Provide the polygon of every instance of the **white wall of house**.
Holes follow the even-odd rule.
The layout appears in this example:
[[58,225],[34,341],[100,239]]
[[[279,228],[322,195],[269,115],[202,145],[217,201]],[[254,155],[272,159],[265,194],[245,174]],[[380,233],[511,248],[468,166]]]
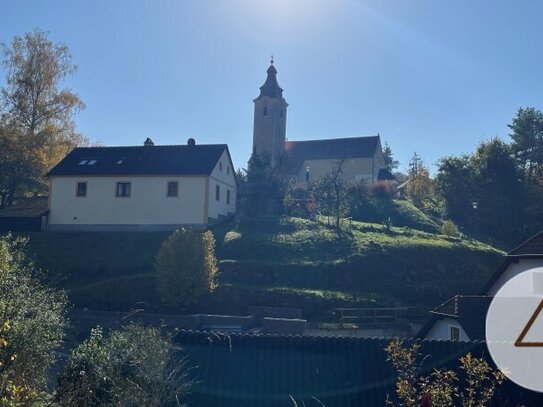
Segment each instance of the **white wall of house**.
[[460,324],[456,319],[452,318],[444,318],[436,321],[435,323],[428,333],[425,338],[435,340],[451,340],[450,333],[450,326],[458,328],[460,332],[459,341],[470,341],[468,336]]
[[491,296],[495,296],[496,294],[503,285],[512,278],[527,270],[538,267],[543,267],[543,259],[519,259],[518,262],[511,263],[487,292],[486,295]]
[[[236,199],[237,189],[234,168],[232,168],[230,160],[226,151],[225,150],[209,177],[209,187],[208,218],[217,219],[221,216],[227,216],[236,213]],[[219,188],[219,200],[216,199],[216,191],[217,185]],[[230,192],[230,199],[228,204],[227,200],[227,195],[229,190]]]
[[[49,228],[53,230],[57,229],[119,229],[119,225],[133,226],[138,225],[158,228],[178,225],[205,225],[205,192],[206,176],[108,176],[104,177],[92,176],[88,177],[58,176],[51,179]],[[131,182],[131,197],[116,197],[116,182]],[[167,185],[168,181],[178,181],[178,197],[167,197]],[[87,192],[85,197],[76,196],[77,182],[87,182]]]

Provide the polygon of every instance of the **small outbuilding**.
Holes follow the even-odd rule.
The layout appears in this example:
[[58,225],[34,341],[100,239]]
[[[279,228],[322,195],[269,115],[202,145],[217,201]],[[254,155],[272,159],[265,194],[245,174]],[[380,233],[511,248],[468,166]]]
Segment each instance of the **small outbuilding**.
[[48,196],[35,196],[37,197],[20,198],[11,206],[0,210],[0,232],[40,231],[45,229],[47,224],[48,208]]
[[417,337],[422,339],[456,341],[474,341],[485,340],[486,315],[493,297],[483,296],[469,296],[457,295],[439,306],[432,310],[430,318],[417,334]]

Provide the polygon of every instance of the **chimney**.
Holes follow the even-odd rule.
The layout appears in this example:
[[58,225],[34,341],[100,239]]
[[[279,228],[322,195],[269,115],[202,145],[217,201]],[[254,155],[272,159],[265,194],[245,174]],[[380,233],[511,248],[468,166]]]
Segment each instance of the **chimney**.
[[154,143],[151,138],[147,138],[144,142],[144,146],[154,146]]
[[189,138],[187,141],[187,145],[190,146],[195,146],[196,143],[194,138]]

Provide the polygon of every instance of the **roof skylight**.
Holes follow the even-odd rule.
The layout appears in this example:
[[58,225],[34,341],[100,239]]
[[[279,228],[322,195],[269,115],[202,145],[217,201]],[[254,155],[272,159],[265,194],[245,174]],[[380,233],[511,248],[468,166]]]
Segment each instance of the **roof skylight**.
[[86,165],[88,161],[89,160],[84,159],[80,161],[78,165]]

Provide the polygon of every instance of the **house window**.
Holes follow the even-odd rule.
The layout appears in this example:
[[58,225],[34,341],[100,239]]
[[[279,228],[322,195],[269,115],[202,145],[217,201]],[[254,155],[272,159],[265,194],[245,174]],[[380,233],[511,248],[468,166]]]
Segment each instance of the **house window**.
[[219,170],[222,171],[222,166],[223,168],[222,163],[222,162],[219,162]]
[[218,185],[216,185],[216,189],[215,194],[216,200],[219,201],[220,199],[220,186]]
[[450,341],[457,342],[460,340],[460,330],[459,328],[454,326],[450,326]]
[[230,190],[227,190],[226,198],[227,204],[230,204]]
[[280,113],[280,118],[283,118],[283,110],[281,110]]
[[76,192],[76,196],[79,197],[85,197],[87,192],[87,183],[85,182],[79,182],[77,183]]
[[263,110],[263,116],[267,116],[268,112],[268,108],[266,107],[264,107]]
[[230,168],[227,164],[227,168],[226,166],[227,170],[227,174],[230,174]]
[[128,182],[118,182],[116,186],[116,197],[130,197],[131,195],[131,184]]
[[168,182],[167,187],[167,197],[177,197],[178,195],[178,182],[176,181],[171,181],[173,182]]

